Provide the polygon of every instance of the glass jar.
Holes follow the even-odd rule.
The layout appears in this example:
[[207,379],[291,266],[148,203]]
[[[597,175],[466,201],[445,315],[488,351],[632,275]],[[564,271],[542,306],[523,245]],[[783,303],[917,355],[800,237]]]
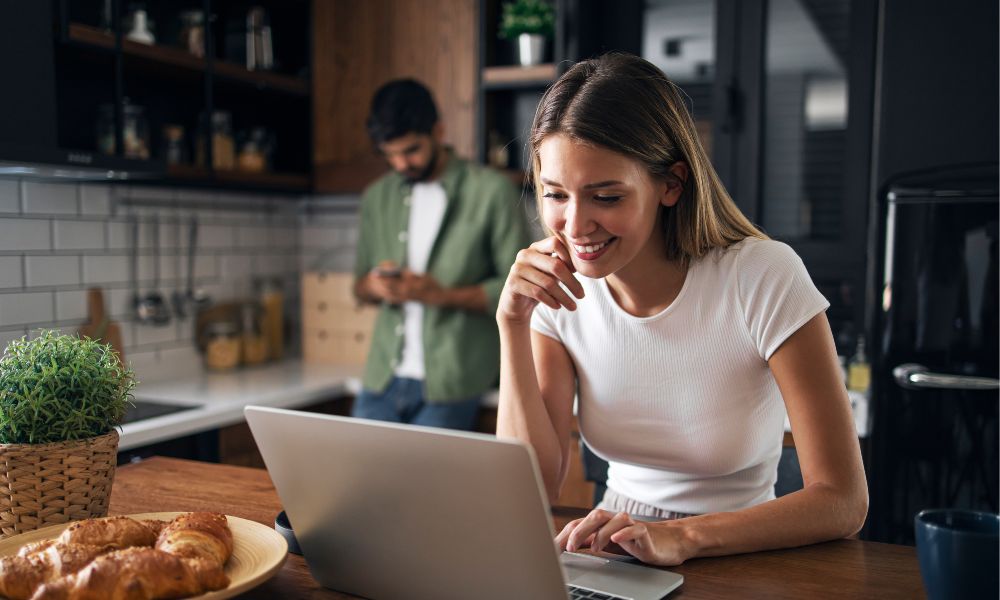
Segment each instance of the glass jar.
[[238,324],[231,321],[224,320],[210,323],[206,328],[205,362],[207,367],[212,370],[228,370],[234,368],[240,364],[242,350]]
[[179,46],[193,55],[200,58],[205,57],[205,43],[204,12],[200,10],[189,10],[181,12],[179,17],[181,24],[180,32],[178,38]]
[[185,135],[185,131],[183,126],[175,124],[168,124],[163,126],[163,155],[167,163],[171,165],[180,164],[185,164],[189,162],[188,152],[184,142]]
[[[124,151],[123,155],[128,158],[146,159],[150,158],[150,133],[143,106],[129,103],[126,98],[122,106]],[[97,123],[97,148],[101,153],[112,155],[116,152],[114,104],[102,104],[99,108],[99,113]]]
[[261,305],[255,302],[246,302],[242,308],[242,351],[243,363],[247,365],[261,364],[269,358],[269,343],[262,333],[262,315],[263,311]]
[[207,163],[206,154],[206,139],[211,139],[212,157],[212,168],[219,170],[231,170],[235,168],[235,145],[232,130],[232,117],[230,112],[222,110],[217,110],[212,112],[208,121],[209,129],[206,133],[204,129],[205,118],[199,119],[199,133],[196,150],[196,159],[198,164],[204,167]]
[[238,169],[245,171],[260,172],[269,170],[271,166],[271,157],[273,145],[271,139],[271,135],[268,130],[262,127],[255,127],[244,135],[237,158]]

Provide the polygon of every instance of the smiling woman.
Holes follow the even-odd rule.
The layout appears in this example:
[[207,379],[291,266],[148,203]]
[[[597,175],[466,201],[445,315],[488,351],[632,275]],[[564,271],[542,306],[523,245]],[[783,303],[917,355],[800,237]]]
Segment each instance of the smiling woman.
[[[520,439],[534,446],[550,498],[556,498],[568,469],[571,418],[576,397],[581,431],[589,446],[609,462],[608,492],[596,510],[568,525],[556,538],[563,549],[613,547],[651,563],[671,565],[696,557],[801,545],[847,536],[859,530],[867,512],[867,489],[849,406],[825,312],[830,303],[817,291],[799,258],[788,246],[768,239],[740,213],[719,180],[695,134],[694,125],[673,83],[653,65],[634,56],[614,54],[576,64],[547,91],[536,113],[530,140],[542,221],[550,236],[521,251],[508,277],[496,316],[501,331],[501,376],[498,435]],[[795,433],[806,488],[776,500],[773,491],[786,413]]]

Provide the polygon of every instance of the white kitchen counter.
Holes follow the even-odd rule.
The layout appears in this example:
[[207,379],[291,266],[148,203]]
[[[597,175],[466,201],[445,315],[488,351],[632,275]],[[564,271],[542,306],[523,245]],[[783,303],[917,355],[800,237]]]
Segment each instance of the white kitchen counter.
[[243,422],[243,408],[250,404],[282,408],[299,408],[343,394],[355,394],[359,390],[363,366],[306,364],[295,358],[259,367],[241,369],[223,373],[210,372],[204,369],[146,374],[134,392],[135,400],[198,407],[192,409],[129,423],[122,426],[119,450],[126,450]]

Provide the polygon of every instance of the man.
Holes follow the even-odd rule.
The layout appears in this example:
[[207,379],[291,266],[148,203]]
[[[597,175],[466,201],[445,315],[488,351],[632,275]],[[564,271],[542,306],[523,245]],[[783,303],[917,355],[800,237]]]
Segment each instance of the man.
[[367,127],[371,140],[393,170],[369,186],[364,193],[353,290],[361,301],[381,304],[363,379],[363,389],[355,401],[353,416],[456,429],[473,429],[483,392],[496,385],[499,371],[499,340],[495,320],[498,298],[517,252],[531,241],[517,189],[501,174],[457,157],[442,141],[444,130],[430,92],[415,80],[397,80],[384,85],[374,95]]

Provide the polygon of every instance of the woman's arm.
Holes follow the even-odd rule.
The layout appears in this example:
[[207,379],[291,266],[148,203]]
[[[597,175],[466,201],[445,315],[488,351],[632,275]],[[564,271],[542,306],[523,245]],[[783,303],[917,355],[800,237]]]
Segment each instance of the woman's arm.
[[595,511],[582,520],[570,524],[556,537],[561,546],[572,550],[589,544],[598,550],[613,542],[645,562],[664,565],[677,565],[690,558],[731,554],[804,545],[849,536],[861,529],[867,514],[868,491],[855,428],[828,322],[824,312],[809,321],[785,341],[769,360],[769,366],[782,393],[793,430],[804,482],[804,489],[744,510],[655,523],[634,523],[628,516]]
[[530,329],[531,314],[538,303],[542,302],[553,308],[575,309],[575,302],[557,285],[561,281],[580,299],[583,295],[582,287],[566,265],[570,263],[565,248],[553,238],[547,238],[520,252],[511,270],[500,298],[497,316],[501,345],[501,368],[497,431],[498,437],[518,439],[531,445],[536,455],[550,502],[554,503],[567,473],[573,400],[575,393],[575,372],[569,355],[559,342]]

